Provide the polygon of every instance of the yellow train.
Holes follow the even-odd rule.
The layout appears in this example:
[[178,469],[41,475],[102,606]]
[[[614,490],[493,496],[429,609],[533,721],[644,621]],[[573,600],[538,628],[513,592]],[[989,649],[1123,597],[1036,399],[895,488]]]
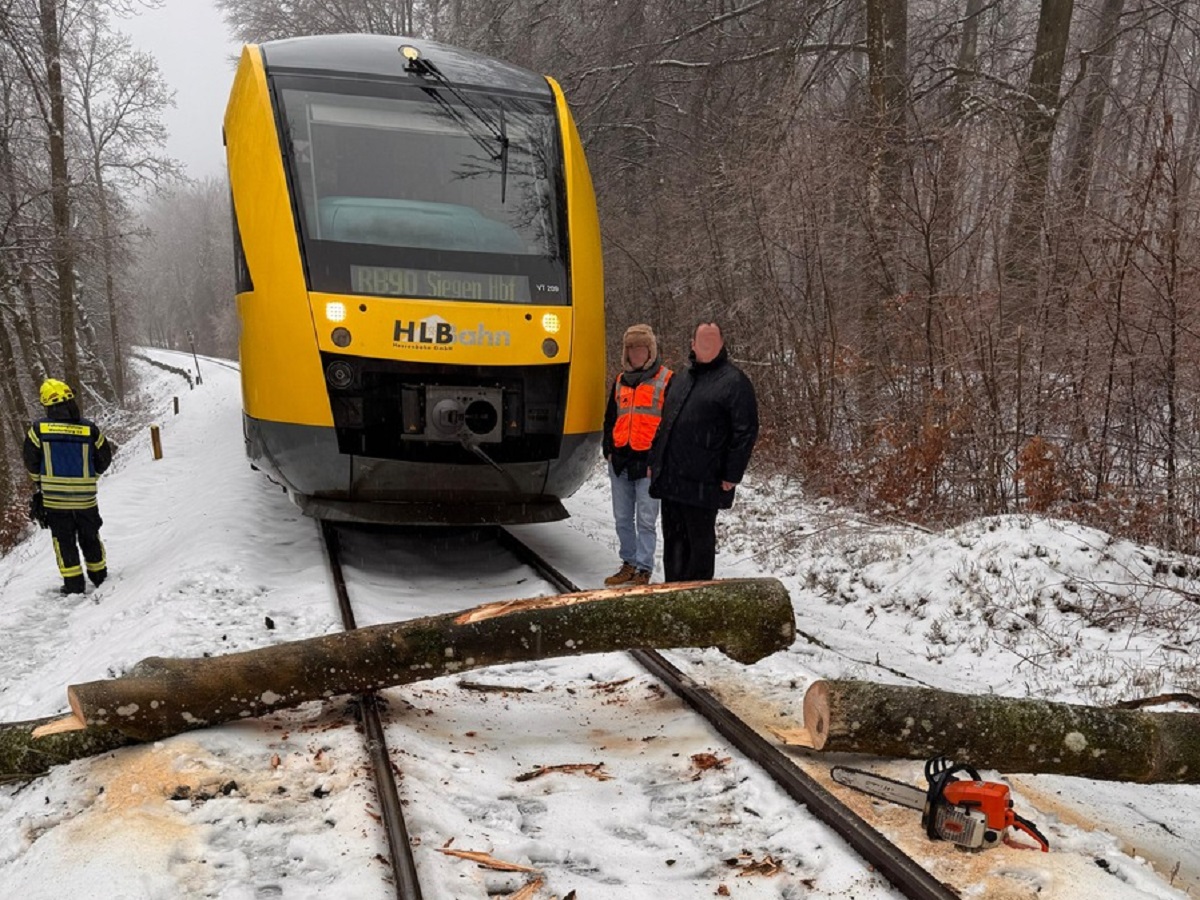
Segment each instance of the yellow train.
[[303,512],[320,518],[391,523],[505,523],[547,521],[567,516],[560,500],[574,492],[597,459],[606,388],[602,263],[595,198],[581,142],[560,88],[553,80],[503,62],[434,42],[380,35],[334,35],[274,41],[244,47],[223,124],[234,219],[245,445],[251,463],[282,485]]

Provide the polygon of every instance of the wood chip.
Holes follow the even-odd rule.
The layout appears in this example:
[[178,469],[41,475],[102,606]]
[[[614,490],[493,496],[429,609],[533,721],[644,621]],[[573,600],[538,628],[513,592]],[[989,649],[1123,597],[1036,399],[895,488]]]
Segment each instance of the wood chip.
[[512,686],[491,684],[461,680],[456,684],[460,689],[481,692],[508,693],[533,693],[530,688],[519,686]]
[[690,757],[692,764],[701,771],[705,771],[713,769],[721,770],[731,761],[731,757],[720,758],[713,754],[709,753],[694,754]]
[[486,852],[461,850],[446,848],[438,848],[438,852],[448,855],[472,861],[483,867],[495,870],[517,872],[536,873],[540,870],[531,867],[496,859]]
[[768,730],[778,739],[787,746],[794,746],[813,749],[815,745],[810,731],[806,728],[778,729],[768,726]]
[[515,893],[509,896],[509,900],[533,900],[536,893],[544,884],[543,878],[537,878],[520,889]]
[[610,693],[614,691],[618,688],[632,681],[633,676],[627,678],[601,683],[593,686],[592,690],[598,692],[603,692]]
[[604,763],[594,764],[565,764],[550,766],[543,766],[533,771],[516,776],[515,781],[520,782],[528,781],[552,773],[581,773],[600,781],[612,780],[613,777],[603,770]]
[[782,864],[769,855],[765,855],[760,861],[751,859],[743,865],[739,866],[740,870],[737,877],[746,877],[754,875],[773,876],[782,872]]

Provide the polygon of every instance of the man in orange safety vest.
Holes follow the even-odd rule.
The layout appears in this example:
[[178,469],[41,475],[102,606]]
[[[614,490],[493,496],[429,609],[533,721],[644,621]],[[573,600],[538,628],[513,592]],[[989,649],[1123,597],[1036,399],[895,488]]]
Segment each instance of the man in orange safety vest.
[[622,370],[617,377],[606,408],[603,441],[604,457],[608,460],[613,510],[622,564],[619,570],[604,580],[610,586],[648,584],[654,568],[659,501],[649,495],[648,454],[661,420],[664,400],[672,371],[659,362],[656,338],[649,325],[637,324],[627,329],[623,337]]

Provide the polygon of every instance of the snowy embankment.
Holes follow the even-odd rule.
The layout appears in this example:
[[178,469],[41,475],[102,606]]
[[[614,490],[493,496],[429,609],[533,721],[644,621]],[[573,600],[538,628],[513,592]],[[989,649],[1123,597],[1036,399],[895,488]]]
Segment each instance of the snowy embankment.
[[[504,693],[443,679],[389,692],[388,738],[399,770],[426,898],[453,900],[508,894],[541,877],[536,896],[652,900],[728,895],[745,898],[897,897],[822,826],[799,809],[621,654],[490,669],[465,678]],[[738,509],[722,518],[721,575],[778,575],[793,593],[798,628],[811,637],[747,670],[710,651],[683,651],[672,658],[765,719],[793,725],[804,688],[815,677],[853,677],[1091,703],[1169,691],[1198,692],[1195,560],[1179,559],[1065,523],[1022,517],[984,520],[941,534],[869,522],[813,502],[784,483],[751,482],[740,491]],[[112,579],[83,598],[62,599],[49,539],[35,533],[0,563],[0,599],[8,619],[0,637],[0,721],[64,712],[66,684],[115,675],[145,656],[217,654],[330,632],[337,624],[317,530],[243,459],[237,372],[202,359],[204,383],[190,392],[180,378],[139,363],[143,403],[162,427],[165,458],[153,462],[144,422],[123,443],[100,493]],[[65,766],[28,785],[0,787],[0,897],[388,898],[382,842],[359,736],[336,702],[186,735]],[[974,897],[1179,897],[1200,892],[1200,787],[1106,784],[1062,777],[1013,776],[1019,810],[1047,832],[1056,852],[1041,855],[1008,847],[971,855],[925,841],[913,811],[879,809],[879,828]],[[364,625],[550,590],[504,554],[488,551],[469,533],[449,532],[437,540],[364,533],[349,536],[347,574]],[[521,530],[579,583],[596,586],[617,564],[605,481],[599,472],[569,504],[571,521]],[[436,851],[440,848],[482,851],[541,873],[499,873]],[[893,777],[920,782],[920,763],[858,760]]]

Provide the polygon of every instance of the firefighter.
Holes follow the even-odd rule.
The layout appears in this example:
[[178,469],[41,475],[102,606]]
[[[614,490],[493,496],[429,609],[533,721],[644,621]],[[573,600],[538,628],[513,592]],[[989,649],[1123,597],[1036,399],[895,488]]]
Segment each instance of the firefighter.
[[615,574],[605,579],[606,586],[648,584],[654,567],[659,501],[649,495],[648,453],[661,419],[664,397],[673,372],[659,361],[656,339],[649,325],[638,324],[627,329],[623,338],[622,371],[617,377],[607,403],[603,439],[603,453],[608,461],[614,519],[618,537],[621,566]]
[[105,550],[99,534],[102,524],[96,493],[98,476],[109,467],[112,457],[112,447],[95,423],[82,417],[71,387],[58,379],[47,379],[40,388],[40,400],[45,409],[45,417],[31,424],[23,446],[24,462],[41,496],[45,526],[51,530],[58,566],[64,582],[59,592],[65,595],[85,593],[84,568],[80,559],[81,548],[88,578],[98,587],[107,577]]

